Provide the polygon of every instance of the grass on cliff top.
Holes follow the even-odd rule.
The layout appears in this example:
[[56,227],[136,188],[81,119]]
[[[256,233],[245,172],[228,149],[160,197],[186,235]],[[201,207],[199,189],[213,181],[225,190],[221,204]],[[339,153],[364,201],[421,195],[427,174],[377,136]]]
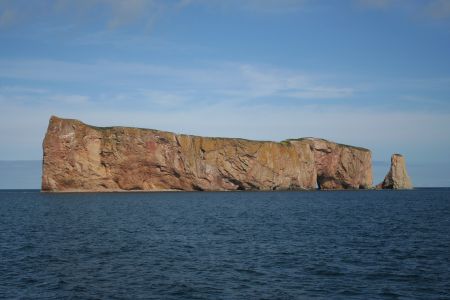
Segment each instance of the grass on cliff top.
[[218,137],[201,136],[195,135],[181,134],[153,129],[136,127],[117,126],[101,127],[87,124],[83,123],[85,125],[91,128],[96,130],[100,130],[105,131],[103,130],[124,129],[134,129],[155,132],[160,132],[169,133],[181,136],[187,136],[201,138],[206,138],[216,140],[235,140],[247,142],[260,143],[271,143],[280,144],[286,146],[291,146],[291,141],[304,141],[319,140],[327,142],[333,143],[340,146],[347,147],[355,149],[362,151],[366,151],[370,152],[370,150],[365,148],[356,146],[339,143],[334,142],[319,138],[306,137],[293,139],[289,139],[278,142],[274,141],[262,140],[253,140],[242,138]]
[[199,138],[205,138],[215,140],[235,140],[247,142],[260,143],[279,143],[275,141],[263,140],[253,140],[242,138],[224,137],[220,137],[202,136],[196,135],[182,134],[178,134],[176,135],[183,136],[187,136]]
[[87,127],[97,130],[110,130],[116,128],[118,128],[113,126],[107,127],[102,127],[96,126],[85,124]]
[[252,140],[243,138],[223,137],[219,137],[203,136],[197,135],[183,134],[166,131],[159,130],[155,129],[136,127],[116,126],[106,127],[102,127],[86,124],[84,124],[88,127],[97,130],[101,130],[126,129],[134,129],[155,132],[160,132],[172,134],[180,136],[186,136],[200,138],[205,138],[215,140],[235,140],[248,142],[265,143],[278,143],[285,144],[286,141],[279,142],[266,140]]
[[103,131],[107,130],[122,129],[131,129],[148,131],[155,132],[165,132],[167,131],[163,131],[154,129],[135,127],[119,126],[115,126],[101,127],[87,124],[83,124],[90,128],[97,130],[101,130]]
[[295,141],[308,141],[319,140],[321,141],[333,143],[339,146],[341,146],[356,149],[362,151],[370,152],[370,150],[366,148],[356,146],[345,144],[335,142],[320,138],[304,137],[305,138],[290,139],[286,140],[286,142]]

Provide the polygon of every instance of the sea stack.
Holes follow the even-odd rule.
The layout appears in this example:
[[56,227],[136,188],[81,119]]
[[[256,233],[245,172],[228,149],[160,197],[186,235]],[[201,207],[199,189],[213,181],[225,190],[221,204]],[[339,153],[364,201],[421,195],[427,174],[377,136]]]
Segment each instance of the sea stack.
[[391,164],[390,169],[383,182],[377,185],[377,188],[386,189],[412,189],[413,187],[410,178],[407,173],[405,159],[401,154],[393,154],[391,158]]
[[318,188],[323,189],[369,189],[372,185],[372,170],[371,151],[363,148],[340,144],[321,139],[311,138],[292,139],[281,142],[263,141],[254,141],[236,138],[218,138],[194,136],[149,129],[122,127],[94,127],[75,120],[51,117],[47,132],[43,144],[43,165],[42,190],[60,192],[157,191],[222,191],[245,190],[310,190]]

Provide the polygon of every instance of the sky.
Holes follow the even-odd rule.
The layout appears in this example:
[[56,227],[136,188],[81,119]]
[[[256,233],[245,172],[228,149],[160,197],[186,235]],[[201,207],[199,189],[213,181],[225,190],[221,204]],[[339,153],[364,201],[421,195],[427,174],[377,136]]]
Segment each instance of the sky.
[[97,126],[133,126],[207,136],[220,136],[279,141],[290,138],[313,136],[371,149],[374,161],[387,162],[393,153],[402,153],[410,167],[428,166],[428,172],[438,170],[440,185],[450,187],[450,175],[447,171],[450,164],[450,0],[130,0],[125,1],[113,0],[0,0],[0,160],[40,160],[42,156],[42,141],[51,115],[78,119]]

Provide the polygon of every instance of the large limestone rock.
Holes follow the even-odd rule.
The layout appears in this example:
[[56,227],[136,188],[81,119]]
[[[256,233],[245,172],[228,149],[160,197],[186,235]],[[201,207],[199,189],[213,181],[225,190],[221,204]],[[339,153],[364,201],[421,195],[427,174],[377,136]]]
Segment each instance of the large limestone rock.
[[206,190],[212,191],[235,190],[293,190],[314,189],[318,186],[324,189],[351,189],[370,188],[372,184],[371,152],[366,149],[343,145],[324,140],[310,138],[284,141],[279,143],[226,138],[210,138],[178,134],[156,130],[121,127],[96,127],[87,125],[79,121],[52,117],[43,144],[44,152],[42,186],[42,191],[130,191],[134,190],[157,191],[181,190],[185,191]]
[[413,186],[409,177],[407,173],[406,168],[405,160],[403,156],[399,154],[393,154],[391,158],[391,165],[390,169],[383,182],[377,185],[377,188],[386,189],[412,189]]
[[311,139],[311,148],[314,153],[314,157],[317,175],[317,181],[319,189],[369,189],[372,185],[372,169],[371,152],[366,149],[352,146],[339,144],[321,139]]

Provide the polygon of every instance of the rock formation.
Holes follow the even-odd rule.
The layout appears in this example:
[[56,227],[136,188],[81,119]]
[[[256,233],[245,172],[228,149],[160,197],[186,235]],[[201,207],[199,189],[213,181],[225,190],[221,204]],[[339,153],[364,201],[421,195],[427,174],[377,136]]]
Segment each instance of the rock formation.
[[213,191],[236,190],[276,190],[331,189],[366,189],[372,186],[372,172],[371,153],[368,149],[339,144],[321,139],[307,138],[277,142],[224,138],[212,138],[170,133],[156,130],[121,127],[96,127],[87,125],[79,121],[52,117],[43,144],[43,163],[42,191],[129,191],[133,190],[152,191],[185,191],[206,190]]
[[405,160],[403,156],[399,154],[393,154],[391,158],[391,165],[390,169],[383,182],[377,185],[377,188],[382,189],[412,189],[413,186],[409,177],[407,173],[406,168]]

